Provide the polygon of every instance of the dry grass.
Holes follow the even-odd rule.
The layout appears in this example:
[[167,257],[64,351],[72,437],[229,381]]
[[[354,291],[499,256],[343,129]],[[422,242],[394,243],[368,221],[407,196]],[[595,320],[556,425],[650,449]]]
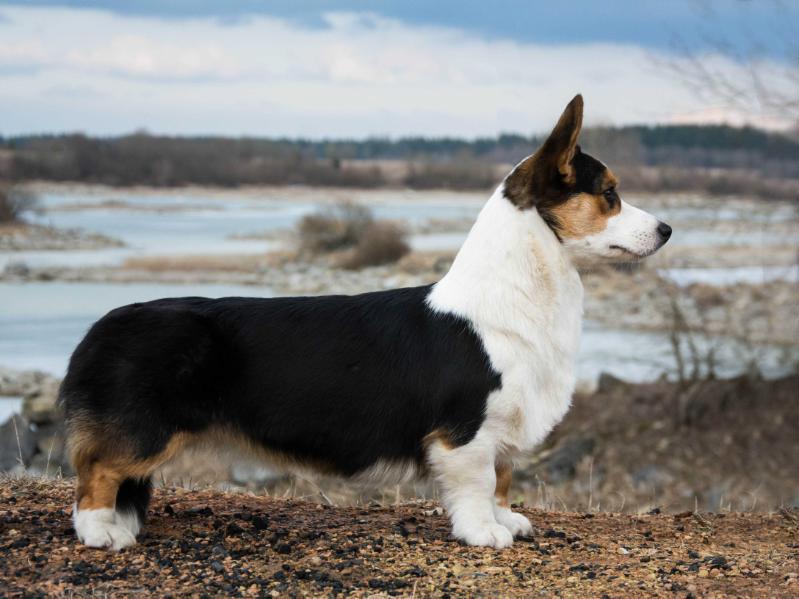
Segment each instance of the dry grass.
[[25,211],[26,212],[35,209],[36,205],[36,197],[30,193],[17,187],[12,186],[8,184],[0,182],[0,223],[11,223],[18,222]]
[[342,261],[342,267],[349,269],[358,269],[370,266],[377,266],[396,262],[410,252],[410,248],[405,239],[405,230],[393,223],[385,222],[374,222],[366,227],[355,246]]
[[299,240],[300,248],[314,254],[327,253],[355,246],[368,228],[374,221],[371,211],[367,207],[347,202],[324,208],[313,214],[307,215],[297,224],[297,232]]
[[268,257],[261,255],[199,255],[197,256],[152,256],[127,259],[123,264],[123,268],[131,270],[142,270],[152,272],[171,272],[175,271],[190,272],[251,272],[269,265]]
[[405,239],[406,233],[404,229],[395,223],[387,221],[376,221],[368,207],[345,202],[321,210],[302,219],[297,227],[300,252],[315,256],[340,252],[339,264],[348,269],[355,269],[392,263],[397,261],[410,252],[410,248]]

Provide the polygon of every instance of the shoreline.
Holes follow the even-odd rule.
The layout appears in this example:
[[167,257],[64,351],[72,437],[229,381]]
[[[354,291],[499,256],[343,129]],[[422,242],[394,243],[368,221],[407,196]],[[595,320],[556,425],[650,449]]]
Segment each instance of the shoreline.
[[[604,267],[582,275],[586,295],[584,305],[586,319],[624,331],[685,334],[689,332],[727,337],[752,344],[791,348],[796,347],[799,336],[799,322],[795,317],[795,301],[799,293],[799,283],[779,279],[755,284],[742,282],[717,286],[701,283],[680,286],[659,274],[658,266],[648,265],[629,272]],[[93,283],[119,285],[138,283],[192,285],[212,284],[262,287],[279,296],[344,294],[349,295],[384,289],[419,286],[435,283],[446,273],[453,257],[449,252],[412,253],[395,264],[350,270],[335,267],[328,261],[299,261],[285,251],[270,254],[242,256],[207,256],[135,258],[118,267],[93,266],[29,268],[21,264],[9,263],[0,274],[0,282],[23,284],[27,282]],[[685,324],[677,328],[671,300],[676,301]]]
[[81,228],[64,228],[41,225],[22,221],[0,224],[0,252],[6,252],[10,253],[32,251],[60,251],[97,250],[127,247],[123,241],[95,232],[87,231]]

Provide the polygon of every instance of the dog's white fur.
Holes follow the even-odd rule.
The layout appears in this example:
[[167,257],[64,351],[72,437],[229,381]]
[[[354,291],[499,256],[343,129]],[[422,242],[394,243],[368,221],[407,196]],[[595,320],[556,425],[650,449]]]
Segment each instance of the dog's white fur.
[[73,507],[73,525],[78,537],[81,542],[90,547],[107,548],[117,551],[135,544],[141,526],[135,512],[119,512],[112,508],[86,509],[79,510],[76,503]]
[[535,209],[520,210],[504,197],[504,183],[496,190],[483,209],[446,276],[436,284],[428,299],[429,306],[438,312],[455,314],[469,320],[483,343],[493,368],[502,376],[501,388],[489,395],[484,422],[471,443],[453,449],[440,442],[431,445],[428,455],[431,470],[441,487],[444,502],[452,521],[454,535],[471,545],[510,546],[514,535],[528,534],[533,530],[527,518],[497,505],[494,495],[496,483],[495,466],[537,446],[569,409],[575,382],[575,364],[581,330],[584,290],[575,264],[589,257],[603,260],[628,257],[629,253],[613,249],[616,244],[640,256],[657,250],[657,218],[624,203],[620,213],[609,219],[605,231],[563,245]]

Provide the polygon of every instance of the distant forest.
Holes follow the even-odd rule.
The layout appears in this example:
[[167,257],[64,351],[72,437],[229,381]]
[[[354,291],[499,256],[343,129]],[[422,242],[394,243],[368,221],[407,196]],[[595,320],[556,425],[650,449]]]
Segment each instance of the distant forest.
[[[543,139],[512,134],[474,140],[412,137],[397,139],[323,140],[205,137],[174,137],[137,133],[118,137],[89,137],[79,134],[0,138],[0,178],[12,181],[34,180],[95,183],[117,186],[139,185],[176,186],[191,184],[220,186],[293,184],[368,187],[388,185],[421,188],[484,189],[495,185],[504,170],[534,150]],[[751,128],[720,126],[636,126],[586,129],[581,136],[582,148],[608,163],[621,178],[627,190],[699,190],[722,194],[752,194],[768,197],[799,197],[799,141],[791,137]]]

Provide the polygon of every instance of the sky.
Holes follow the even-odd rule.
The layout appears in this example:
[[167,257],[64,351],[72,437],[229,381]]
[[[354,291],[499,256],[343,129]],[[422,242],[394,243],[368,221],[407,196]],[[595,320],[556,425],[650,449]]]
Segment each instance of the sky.
[[356,0],[323,2],[314,0],[140,0],[0,1],[0,135],[79,131],[102,136],[144,129],[155,133],[307,137],[311,138],[422,135],[472,138],[503,133],[540,133],[550,128],[567,102],[579,91],[585,96],[587,125],[611,125],[686,122],[746,122],[778,128],[790,125],[778,113],[733,111],[717,99],[690,87],[678,75],[685,46],[699,52],[707,62],[735,77],[745,68],[729,56],[722,56],[708,40],[723,40],[732,55],[756,52],[764,72],[795,69],[788,54],[799,18],[799,3],[775,0],[642,0],[546,2],[515,0],[470,1],[466,0]]

